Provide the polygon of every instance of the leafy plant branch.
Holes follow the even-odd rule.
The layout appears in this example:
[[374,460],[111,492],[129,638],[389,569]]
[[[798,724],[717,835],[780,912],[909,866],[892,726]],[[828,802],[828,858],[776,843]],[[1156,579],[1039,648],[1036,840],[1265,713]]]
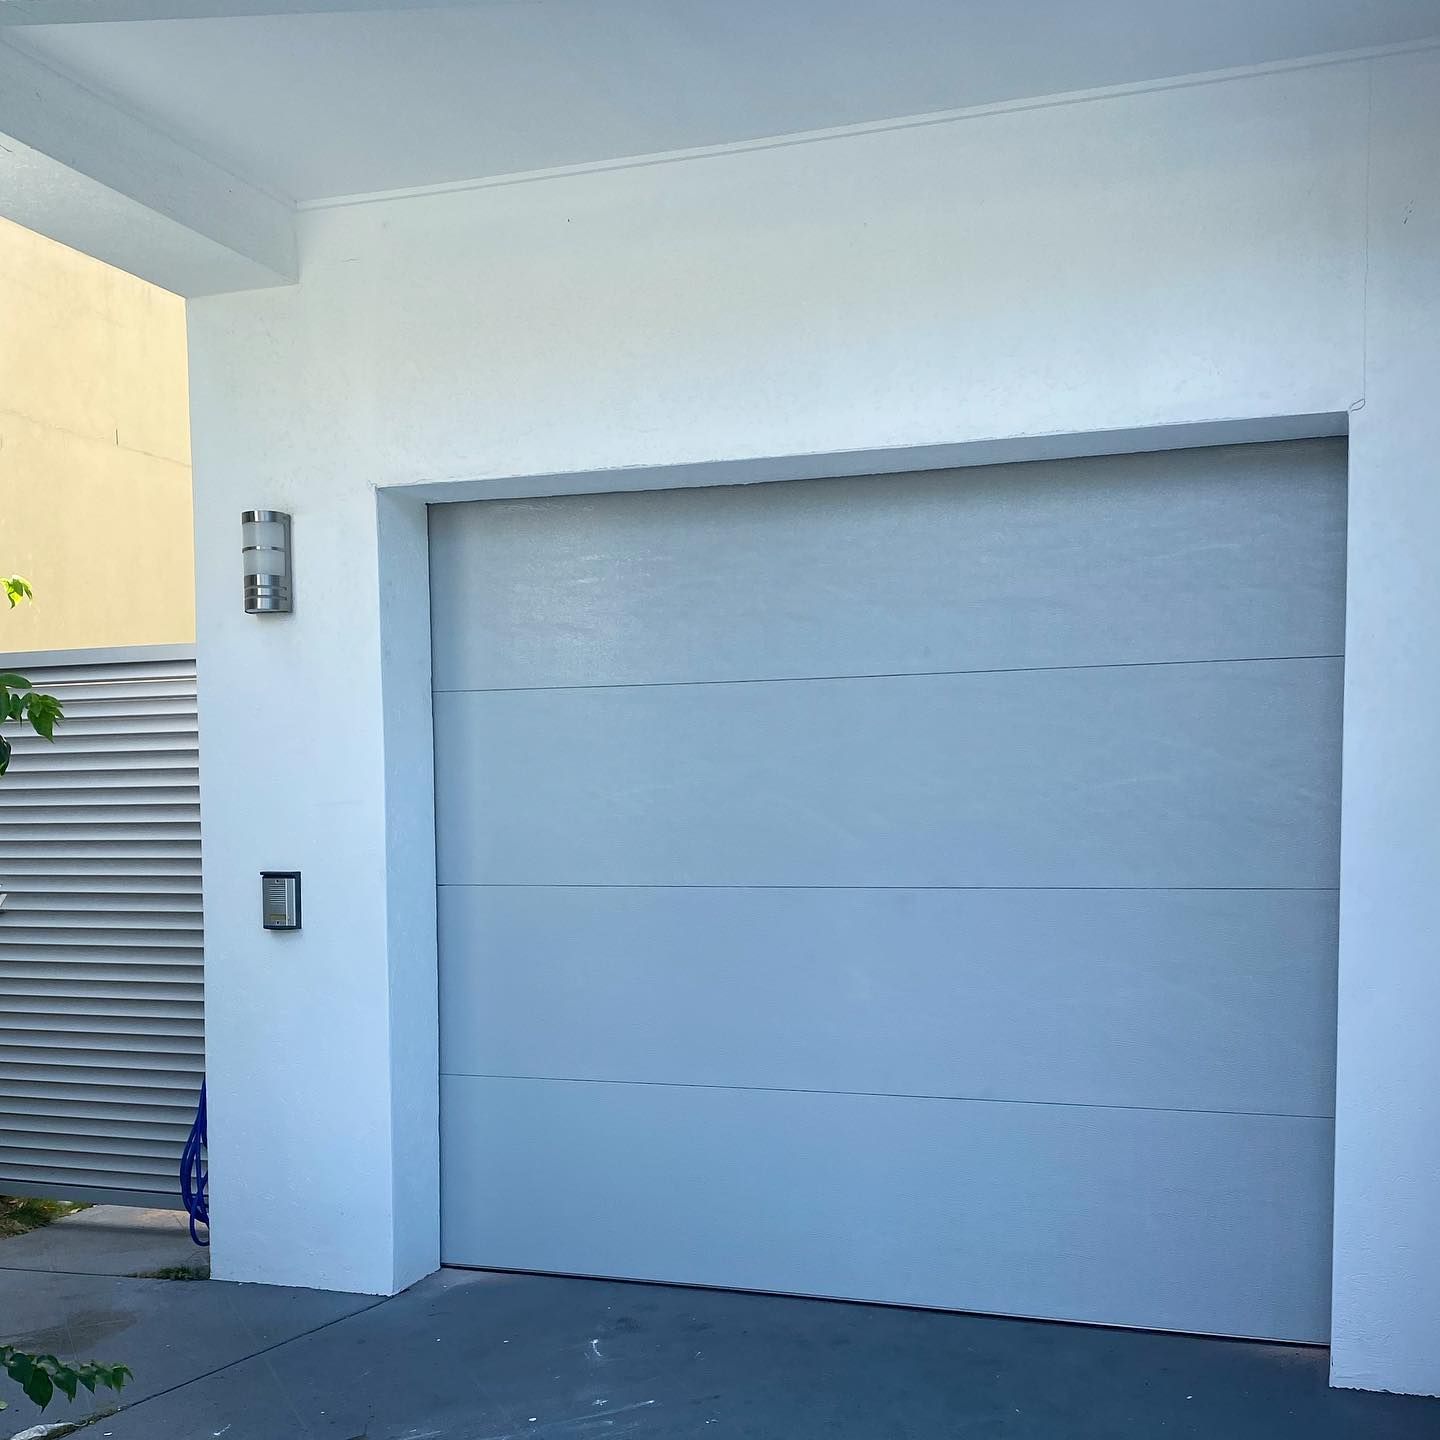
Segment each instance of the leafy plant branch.
[[[58,1390],[73,1402],[81,1386],[93,1394],[101,1386],[118,1393],[133,1376],[129,1368],[122,1364],[106,1365],[91,1361],[71,1366],[48,1354],[34,1355],[9,1346],[0,1346],[0,1368],[19,1384],[28,1398],[43,1411]],[[0,1409],[6,1402],[0,1401]]]
[[[35,691],[25,676],[11,672],[0,672],[0,726],[14,722],[29,725],[35,733],[48,740],[54,740],[54,726],[63,718],[63,706],[56,697]],[[33,591],[28,581],[18,575],[0,578],[10,610],[22,602],[33,600]],[[4,775],[8,768],[12,752],[11,742],[0,732],[0,775]]]
[[[13,672],[0,672],[0,723],[11,722],[27,723],[42,738],[53,741],[55,725],[63,718],[63,706],[56,697],[35,691],[27,678]],[[13,746],[4,735],[0,733],[0,775],[4,775],[8,769]]]
[[[33,1354],[9,1345],[0,1345],[0,1370],[20,1385],[26,1396],[43,1411],[58,1391],[73,1401],[82,1387],[93,1394],[101,1386],[118,1393],[133,1374],[127,1366],[89,1361],[71,1365],[50,1354]],[[27,678],[12,672],[0,672],[0,724],[24,723],[44,739],[53,741],[55,725],[63,719],[63,704],[55,697],[35,690]],[[0,577],[0,582],[10,609],[34,597],[30,585],[21,576]],[[12,748],[9,740],[0,733],[0,776],[8,769]],[[7,1403],[0,1399],[0,1410]]]

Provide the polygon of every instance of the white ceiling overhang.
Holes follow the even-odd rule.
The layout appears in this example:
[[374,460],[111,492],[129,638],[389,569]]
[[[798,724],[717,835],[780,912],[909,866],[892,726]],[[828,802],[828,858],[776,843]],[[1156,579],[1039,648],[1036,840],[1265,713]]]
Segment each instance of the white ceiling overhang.
[[425,6],[410,0],[0,0],[0,212],[186,294],[285,282],[295,274],[293,219],[297,207],[727,146],[1063,94],[1422,42],[1440,36],[1440,0],[1209,0],[1202,6],[1148,0],[463,0]]

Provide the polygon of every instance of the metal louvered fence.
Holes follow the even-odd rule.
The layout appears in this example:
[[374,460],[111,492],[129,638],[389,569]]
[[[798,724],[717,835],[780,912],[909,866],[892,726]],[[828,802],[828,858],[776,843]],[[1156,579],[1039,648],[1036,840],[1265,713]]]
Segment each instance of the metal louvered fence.
[[195,667],[193,650],[168,647],[0,656],[0,669],[16,670],[63,701],[66,717],[52,745],[11,725],[14,758],[0,785],[0,1094],[0,1193],[153,1205],[178,1205],[178,1167],[203,1073],[203,952]]

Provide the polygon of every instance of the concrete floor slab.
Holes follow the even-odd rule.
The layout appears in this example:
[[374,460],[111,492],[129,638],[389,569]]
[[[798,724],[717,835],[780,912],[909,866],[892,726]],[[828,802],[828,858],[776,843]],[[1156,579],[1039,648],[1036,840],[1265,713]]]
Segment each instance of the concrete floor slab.
[[0,1239],[0,1268],[91,1274],[130,1275],[177,1267],[202,1267],[208,1274],[208,1250],[193,1244],[188,1231],[188,1217],[181,1211],[137,1208],[114,1205],[97,1205],[22,1235]]
[[[34,1352],[128,1364],[136,1377],[120,1399],[127,1404],[164,1393],[377,1303],[373,1297],[201,1281],[148,1280],[11,1269],[0,1270],[0,1339]],[[0,1437],[9,1437],[40,1421],[64,1420],[117,1402],[105,1391],[93,1401],[84,1395],[75,1405],[58,1398],[42,1415],[9,1379],[0,1375],[0,1395],[11,1407],[0,1412]]]
[[1440,1434],[1440,1402],[1330,1390],[1323,1350],[624,1283],[445,1271],[393,1299],[127,1410],[95,1427],[97,1440],[465,1440],[704,1440],[933,1440],[953,1436],[1030,1440],[1433,1440]]

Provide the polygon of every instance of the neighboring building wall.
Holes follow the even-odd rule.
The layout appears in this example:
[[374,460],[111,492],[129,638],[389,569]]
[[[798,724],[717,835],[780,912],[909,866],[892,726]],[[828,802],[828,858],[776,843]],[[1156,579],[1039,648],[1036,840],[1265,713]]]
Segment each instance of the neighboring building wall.
[[11,652],[190,642],[194,639],[193,545],[184,302],[172,294],[6,221],[0,221],[0,572],[23,574],[35,588],[35,602],[0,616],[0,650]]
[[[424,510],[375,487],[454,480],[453,494],[493,494],[510,477],[582,472],[577,484],[609,489],[642,482],[614,467],[677,467],[790,455],[770,475],[841,469],[845,453],[955,444],[1041,454],[1050,435],[1298,415],[1353,416],[1334,1367],[1337,1382],[1440,1392],[1440,968],[1434,963],[1440,808],[1433,725],[1440,626],[1440,421],[1426,388],[1440,369],[1434,258],[1440,246],[1440,55],[1430,52],[1159,87],[651,165],[304,212],[300,220],[304,280],[294,288],[205,298],[192,305],[207,920],[226,943],[206,978],[218,1275],[384,1292],[409,1283],[438,1259],[433,851]],[[295,511],[296,614],[272,622],[244,616],[235,582],[236,510],[267,504]],[[290,937],[262,934],[255,915],[257,870],[304,869],[306,930]],[[304,722],[266,726],[263,766],[256,767],[256,686]],[[710,474],[757,479],[761,466]]]

